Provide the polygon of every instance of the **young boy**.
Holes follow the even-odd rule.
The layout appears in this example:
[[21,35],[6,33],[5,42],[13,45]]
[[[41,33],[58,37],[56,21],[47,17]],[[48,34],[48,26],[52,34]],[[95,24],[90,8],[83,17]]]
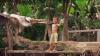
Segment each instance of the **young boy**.
[[58,17],[54,16],[56,17],[53,17],[53,22],[52,27],[52,31],[49,44],[50,46],[48,50],[49,51],[55,51],[56,45],[57,45],[58,35]]

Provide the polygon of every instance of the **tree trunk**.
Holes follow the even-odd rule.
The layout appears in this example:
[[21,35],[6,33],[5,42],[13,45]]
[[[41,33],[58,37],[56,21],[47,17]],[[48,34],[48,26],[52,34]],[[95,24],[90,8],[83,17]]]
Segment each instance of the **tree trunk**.
[[[51,20],[52,16],[52,14],[50,9],[51,5],[51,2],[54,0],[50,0],[46,1],[49,3],[47,5],[49,9],[48,11],[48,15],[49,19],[48,17],[48,23],[51,23],[52,18]],[[46,27],[45,36],[44,37],[44,41],[46,38],[46,34],[47,36],[47,33],[50,40],[51,32],[51,24],[47,24]]]
[[69,39],[68,36],[68,14],[67,10],[68,6],[70,0],[63,0],[63,11],[64,21],[63,34],[62,41],[65,41]]

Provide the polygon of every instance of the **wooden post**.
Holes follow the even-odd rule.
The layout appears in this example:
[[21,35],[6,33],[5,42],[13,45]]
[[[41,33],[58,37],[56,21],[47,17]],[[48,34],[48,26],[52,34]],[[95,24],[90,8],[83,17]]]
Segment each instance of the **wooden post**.
[[100,42],[100,30],[98,30],[97,33],[97,42]]
[[9,22],[7,20],[6,25],[6,30],[8,42],[8,49],[11,49],[9,50],[13,49],[12,40],[13,37],[10,30]]
[[46,40],[46,38],[48,30],[48,25],[46,24],[45,32],[44,36],[44,40]]

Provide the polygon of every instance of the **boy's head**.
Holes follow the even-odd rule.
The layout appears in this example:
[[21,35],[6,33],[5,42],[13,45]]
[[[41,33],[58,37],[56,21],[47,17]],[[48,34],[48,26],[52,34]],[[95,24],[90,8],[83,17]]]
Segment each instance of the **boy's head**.
[[58,23],[58,18],[59,17],[55,16],[53,18],[53,23]]

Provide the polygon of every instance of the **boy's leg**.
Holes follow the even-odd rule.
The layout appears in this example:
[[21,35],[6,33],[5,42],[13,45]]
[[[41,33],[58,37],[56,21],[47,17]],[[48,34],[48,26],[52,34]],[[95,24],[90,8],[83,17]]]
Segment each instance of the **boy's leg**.
[[48,50],[48,51],[52,51],[56,49],[57,42],[58,36],[58,35],[59,34],[55,33],[51,35],[50,42],[50,46]]
[[57,43],[54,43],[53,46],[53,51],[57,51],[56,50]]
[[49,44],[50,46],[48,50],[46,51],[52,51],[54,46],[52,45],[54,44]]
[[57,42],[58,38],[58,33],[55,33],[54,36],[54,40],[53,47],[53,51],[56,51]]
[[51,34],[50,40],[49,43],[50,47],[49,47],[48,51],[51,51],[53,47],[53,35],[55,34]]

